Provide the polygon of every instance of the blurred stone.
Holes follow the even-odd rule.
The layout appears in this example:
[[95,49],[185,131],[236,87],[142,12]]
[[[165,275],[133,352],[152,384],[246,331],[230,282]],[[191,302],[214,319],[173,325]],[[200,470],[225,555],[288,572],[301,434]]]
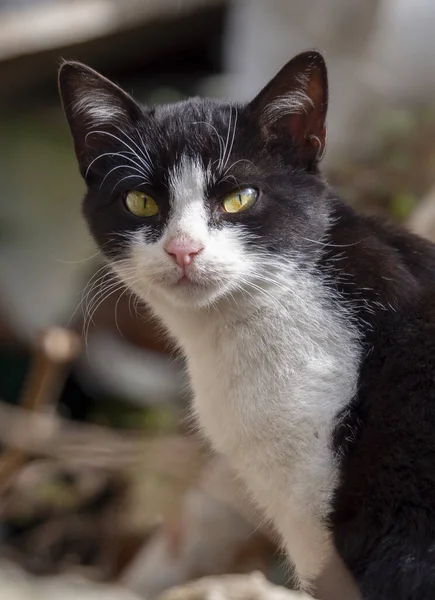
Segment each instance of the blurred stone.
[[271,584],[260,572],[255,572],[248,575],[227,575],[216,577],[206,577],[190,583],[170,589],[163,593],[158,600],[304,600],[308,600],[310,597],[306,595],[291,591],[285,588]]
[[[2,562],[0,566],[0,587],[2,600],[77,600],[101,600],[146,600],[143,596],[139,596],[132,592],[120,586],[91,583],[83,579],[62,577],[38,578],[30,576],[20,569],[10,563]],[[272,584],[258,571],[247,575],[226,575],[215,577],[207,577],[170,589],[160,596],[158,600],[309,600],[310,597]]]

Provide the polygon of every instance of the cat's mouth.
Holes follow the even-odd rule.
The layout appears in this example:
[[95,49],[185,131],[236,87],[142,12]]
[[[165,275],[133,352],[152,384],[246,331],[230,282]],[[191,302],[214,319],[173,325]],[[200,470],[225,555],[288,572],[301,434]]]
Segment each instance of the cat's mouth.
[[160,282],[161,291],[167,296],[173,300],[178,301],[185,301],[189,303],[198,301],[200,305],[206,304],[220,294],[222,284],[218,281],[212,279],[211,277],[204,274],[200,275],[195,273],[183,272],[173,279]]
[[197,265],[199,264],[189,265],[185,268],[177,268],[173,265],[166,264],[144,279],[148,291],[164,297],[168,300],[177,304],[184,304],[201,307],[207,306],[221,298],[232,288],[230,274],[216,268],[209,264]]
[[185,286],[196,282],[193,282],[191,278],[186,274],[185,273],[180,276],[180,278],[176,281],[175,285]]
[[185,272],[180,275],[178,279],[172,284],[172,287],[179,288],[189,288],[189,287],[197,289],[205,289],[210,287],[210,282],[200,281]]

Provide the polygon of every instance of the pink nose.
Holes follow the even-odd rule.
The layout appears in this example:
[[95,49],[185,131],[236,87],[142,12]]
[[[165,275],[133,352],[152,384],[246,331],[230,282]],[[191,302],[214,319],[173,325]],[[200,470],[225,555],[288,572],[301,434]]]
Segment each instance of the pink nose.
[[176,238],[172,238],[165,244],[165,250],[181,268],[183,268],[191,264],[195,256],[204,248],[199,242],[184,238],[180,239]]

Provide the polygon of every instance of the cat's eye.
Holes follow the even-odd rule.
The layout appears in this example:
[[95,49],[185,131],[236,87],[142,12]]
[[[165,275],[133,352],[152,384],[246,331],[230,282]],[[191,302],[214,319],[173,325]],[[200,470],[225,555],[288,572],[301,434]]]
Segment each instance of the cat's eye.
[[125,197],[125,204],[127,209],[136,216],[146,218],[156,216],[159,212],[159,208],[155,200],[149,195],[137,190],[133,190],[128,192]]
[[227,213],[238,213],[248,209],[256,202],[258,196],[258,192],[253,188],[248,187],[231,193],[224,198],[222,202],[222,206]]

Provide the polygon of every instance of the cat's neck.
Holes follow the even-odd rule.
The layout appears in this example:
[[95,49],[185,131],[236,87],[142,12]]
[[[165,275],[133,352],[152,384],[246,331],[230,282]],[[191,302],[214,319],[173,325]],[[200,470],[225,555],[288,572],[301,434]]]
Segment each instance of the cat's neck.
[[[278,344],[291,342],[298,346],[298,339],[311,336],[317,345],[321,342],[339,345],[343,343],[342,332],[346,330],[346,336],[356,338],[358,335],[349,303],[339,301],[338,295],[326,284],[320,271],[313,272],[288,265],[287,268],[275,274],[275,280],[280,284],[271,286],[255,283],[255,288],[250,288],[248,284],[245,289],[230,295],[210,307],[200,309],[176,305],[162,298],[151,298],[151,306],[156,314],[189,357],[201,352],[204,342],[216,348],[221,344],[225,344],[227,336],[238,336],[249,345],[250,349],[267,352],[267,347],[262,347],[266,338],[270,344],[273,340]],[[329,325],[325,328],[325,318]]]
[[[323,445],[328,444],[337,414],[348,405],[356,391],[361,354],[360,335],[353,323],[345,304],[339,304],[320,276],[295,269],[288,273],[287,283],[273,290],[273,295],[257,293],[255,305],[247,294],[245,301],[205,310],[181,309],[164,302],[155,302],[154,309],[186,355],[193,390],[195,394],[194,407],[200,422],[218,450],[230,456],[233,465],[242,472],[263,468],[262,481],[274,460],[268,448],[279,444],[288,469],[300,453],[315,443],[319,445],[319,455],[325,454]],[[274,484],[286,486],[286,482],[276,473]],[[267,500],[260,497],[261,504]]]

